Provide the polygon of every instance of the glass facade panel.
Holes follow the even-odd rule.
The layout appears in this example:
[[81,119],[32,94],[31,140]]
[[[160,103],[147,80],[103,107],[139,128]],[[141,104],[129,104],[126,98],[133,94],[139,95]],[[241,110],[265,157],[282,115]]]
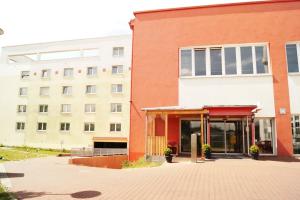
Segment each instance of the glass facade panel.
[[299,63],[297,55],[297,48],[296,44],[287,44],[286,47],[287,60],[288,66],[288,72],[299,72]]
[[257,118],[254,122],[255,122],[255,141],[257,145],[260,149],[260,153],[267,154],[273,154],[273,131],[274,133],[273,126],[273,119],[268,118],[262,119]]
[[211,75],[222,75],[222,65],[221,52],[221,48],[212,48],[211,50],[210,48],[210,52],[211,68]]
[[294,115],[291,120],[292,131],[293,145],[293,153],[296,154],[300,154],[300,123],[299,118],[300,116],[298,115]]
[[242,47],[240,48],[241,54],[241,60],[242,74],[253,74],[253,64],[252,47],[250,46],[248,47]]
[[206,75],[206,53],[205,49],[195,49],[195,75],[197,76]]
[[227,47],[229,48],[224,48],[225,56],[225,74],[237,74],[237,70],[236,55],[236,48],[234,47]]
[[192,74],[192,50],[181,50],[181,76],[191,76]]
[[268,73],[268,62],[267,47],[265,46],[257,46],[255,47],[256,63],[256,69],[258,74],[264,73]]
[[200,133],[200,121],[192,120],[181,120],[181,152],[184,153],[190,153],[191,151],[191,134],[196,133],[198,134],[197,140],[197,144],[198,148],[197,149],[199,155],[201,152]]

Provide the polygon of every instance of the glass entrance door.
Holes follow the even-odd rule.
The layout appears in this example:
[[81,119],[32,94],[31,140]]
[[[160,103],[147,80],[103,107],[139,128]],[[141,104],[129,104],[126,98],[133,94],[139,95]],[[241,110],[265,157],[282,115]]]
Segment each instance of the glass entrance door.
[[245,138],[243,135],[244,133],[243,128],[242,121],[219,121],[217,122],[210,122],[210,133],[211,137],[210,141],[213,154],[214,153],[226,153],[224,154],[231,153],[243,153],[243,146]]
[[200,154],[201,152],[200,132],[200,121],[198,120],[181,120],[181,143],[180,152],[183,153],[190,153],[191,151],[191,134],[195,133],[198,135],[197,138],[197,144],[198,148],[197,149],[197,153]]

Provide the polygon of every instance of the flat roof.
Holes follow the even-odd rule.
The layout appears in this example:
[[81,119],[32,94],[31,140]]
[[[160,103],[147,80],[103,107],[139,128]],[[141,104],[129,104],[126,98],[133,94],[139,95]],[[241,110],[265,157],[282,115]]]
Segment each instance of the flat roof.
[[237,6],[248,5],[267,4],[278,3],[295,2],[299,2],[299,0],[265,0],[263,1],[251,1],[247,2],[229,3],[220,4],[202,5],[198,6],[182,7],[173,8],[157,9],[151,10],[137,11],[133,13],[134,15],[139,14],[143,14],[161,12],[175,11],[186,10],[194,9],[209,8],[220,7]]
[[183,111],[191,110],[195,111],[196,110],[201,110],[209,108],[252,108],[254,109],[258,107],[257,105],[203,105],[201,106],[194,107],[180,106],[170,106],[154,107],[142,108],[143,111],[178,111],[185,110]]

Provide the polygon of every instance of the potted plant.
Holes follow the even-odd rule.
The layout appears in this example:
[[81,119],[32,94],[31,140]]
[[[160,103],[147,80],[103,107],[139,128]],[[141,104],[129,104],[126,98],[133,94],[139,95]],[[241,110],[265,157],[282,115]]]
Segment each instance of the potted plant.
[[202,151],[206,159],[210,159],[211,157],[211,148],[209,144],[203,144],[202,147]]
[[259,147],[256,145],[252,145],[250,148],[250,153],[252,157],[254,160],[258,160],[259,156]]
[[173,158],[172,154],[172,150],[170,148],[166,148],[164,151],[164,154],[167,162],[170,163],[172,162],[172,156]]

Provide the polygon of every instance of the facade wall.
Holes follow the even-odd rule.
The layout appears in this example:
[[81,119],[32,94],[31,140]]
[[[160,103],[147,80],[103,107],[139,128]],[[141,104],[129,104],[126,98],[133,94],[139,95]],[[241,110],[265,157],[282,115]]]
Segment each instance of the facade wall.
[[[260,102],[264,109],[257,115],[275,116],[277,140],[277,153],[281,156],[292,155],[291,127],[290,122],[290,96],[289,92],[285,46],[286,42],[300,40],[300,25],[299,21],[300,15],[300,3],[296,1],[284,2],[245,3],[233,5],[226,5],[199,7],[143,12],[135,13],[135,18],[131,25],[133,29],[133,58],[131,110],[130,155],[130,159],[135,159],[144,154],[144,146],[145,114],[140,110],[145,107],[170,106],[179,105],[179,103],[190,103],[188,95],[194,95],[189,91],[195,85],[188,87],[189,83],[198,84],[197,92],[206,92],[201,99],[206,100],[205,105],[220,103],[217,99],[225,96],[226,91],[232,94],[233,90],[229,92],[229,87],[233,84],[240,84],[237,89],[243,88],[242,95],[246,98],[253,94],[249,100],[245,99],[244,104]],[[204,79],[186,80],[179,80],[179,49],[184,47],[193,46],[232,44],[244,44],[246,43],[268,43],[270,56],[271,70],[271,76],[263,77],[243,77],[215,79],[209,79],[207,84]],[[216,88],[219,83],[225,90],[214,98],[210,96]],[[241,103],[242,99],[235,90],[236,100],[230,101],[226,97],[223,102],[234,103]],[[286,109],[286,114],[279,114],[280,107]],[[208,85],[214,81],[214,85]]]
[[[93,146],[93,137],[128,137],[129,131],[129,113],[130,83],[131,35],[120,36],[80,40],[58,42],[9,47],[4,48],[2,57],[0,85],[3,96],[1,98],[1,113],[0,113],[2,129],[0,143],[7,145],[24,145],[48,148],[68,148],[89,147]],[[92,49],[90,48],[99,50],[98,56],[88,57],[41,61],[14,63],[5,63],[8,55],[25,54],[29,54],[35,52],[42,52],[63,51],[81,49]],[[123,84],[123,93],[114,95],[111,91],[111,84]],[[124,56],[120,57],[115,57],[112,55],[113,47],[124,47]],[[111,103],[122,103],[122,113],[111,113]],[[95,132],[84,132],[84,122],[95,122]],[[117,122],[122,124],[121,132],[110,132],[110,123]],[[85,113],[84,108],[84,104],[96,104],[96,113]],[[112,75],[112,65],[123,65],[123,74]],[[70,122],[71,127],[69,132],[64,132],[60,131],[60,122]],[[62,95],[62,86],[72,86],[72,94],[69,96]],[[28,95],[24,97],[18,97],[18,89],[21,87],[28,87]],[[37,131],[37,122],[47,122],[47,129],[45,132]],[[50,68],[51,72],[50,78],[45,79],[41,79],[41,70]],[[97,76],[87,76],[87,67],[97,67]],[[86,94],[86,85],[96,85],[96,94]],[[61,104],[71,104],[71,113],[61,113]],[[40,96],[40,87],[50,87],[50,92],[49,96]],[[24,131],[16,131],[16,121],[26,122]],[[73,77],[63,77],[64,68],[73,68]],[[21,104],[27,104],[27,112],[21,114],[16,112],[17,108]],[[20,73],[25,70],[31,71],[28,79],[24,80],[20,80]],[[48,113],[39,113],[39,104],[44,104],[48,105]]]

